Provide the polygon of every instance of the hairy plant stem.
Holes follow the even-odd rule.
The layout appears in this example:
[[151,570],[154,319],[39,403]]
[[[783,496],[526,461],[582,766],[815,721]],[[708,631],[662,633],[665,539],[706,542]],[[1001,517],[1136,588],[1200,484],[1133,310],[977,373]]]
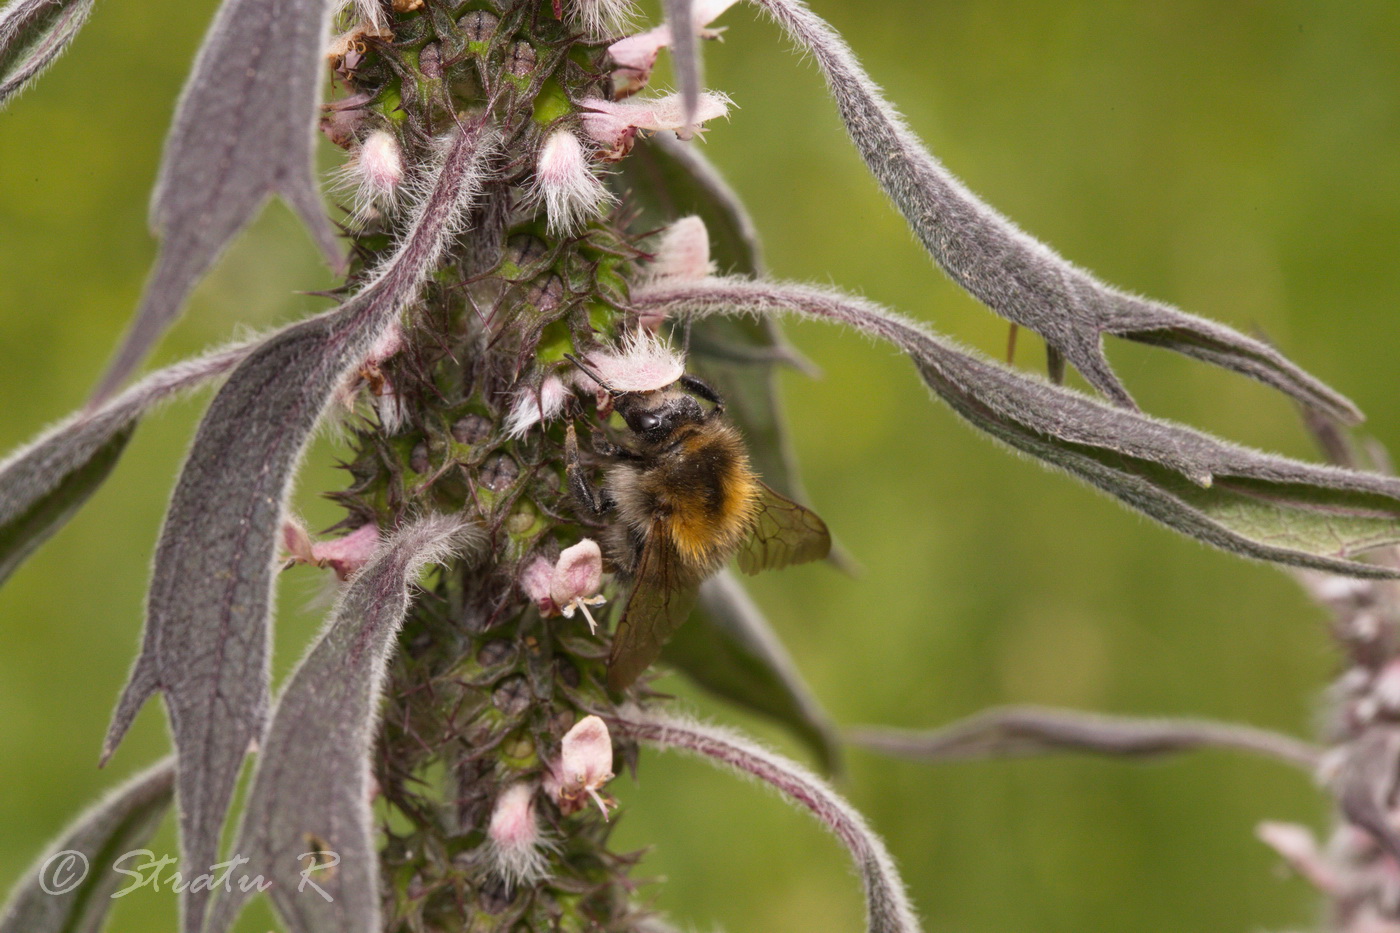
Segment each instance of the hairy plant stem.
[[[633,860],[607,851],[610,825],[596,807],[565,814],[542,789],[532,798],[544,839],[545,876],[511,882],[494,858],[486,830],[501,793],[520,781],[539,789],[566,733],[582,716],[615,708],[604,685],[606,644],[581,618],[544,617],[517,586],[522,566],[534,554],[550,558],[583,535],[562,493],[562,425],[535,429],[522,439],[510,439],[504,427],[513,400],[570,352],[581,353],[617,328],[635,252],[625,231],[598,221],[574,238],[551,237],[521,193],[543,133],[569,121],[570,102],[597,92],[607,73],[601,50],[587,46],[539,0],[442,4],[431,1],[421,9],[392,17],[393,38],[358,34],[348,43],[362,57],[331,61],[348,86],[347,101],[369,94],[370,102],[329,112],[328,132],[349,142],[371,129],[388,129],[401,142],[410,179],[434,158],[433,137],[479,116],[495,123],[503,141],[497,179],[484,186],[463,232],[405,320],[403,343],[390,358],[366,364],[352,436],[351,485],[332,496],[346,507],[351,526],[370,520],[387,529],[420,512],[465,513],[489,536],[484,557],[447,563],[418,598],[391,666],[375,765],[386,843],[381,853],[388,930],[630,930],[641,918],[630,903],[627,872]],[[351,286],[399,234],[404,211],[378,210],[353,235],[356,260]],[[614,750],[629,764],[636,755],[625,743]]]

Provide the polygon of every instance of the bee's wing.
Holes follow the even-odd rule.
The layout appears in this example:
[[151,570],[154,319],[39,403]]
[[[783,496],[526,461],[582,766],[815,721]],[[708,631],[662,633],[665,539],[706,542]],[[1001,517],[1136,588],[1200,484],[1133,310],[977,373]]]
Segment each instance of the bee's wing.
[[635,581],[615,633],[608,665],[608,686],[614,690],[620,690],[631,684],[656,660],[669,637],[689,616],[696,602],[698,586],[693,579],[682,573],[676,554],[663,534],[655,531],[649,535],[636,568]]
[[831,536],[823,520],[812,511],[784,497],[760,482],[759,506],[753,530],[738,552],[739,567],[747,574],[825,558],[831,550]]

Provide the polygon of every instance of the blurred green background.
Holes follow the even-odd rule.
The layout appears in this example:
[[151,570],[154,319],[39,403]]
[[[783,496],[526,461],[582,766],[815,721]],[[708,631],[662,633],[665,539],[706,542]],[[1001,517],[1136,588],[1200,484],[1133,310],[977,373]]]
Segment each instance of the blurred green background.
[[[1273,338],[1299,362],[1358,401],[1380,440],[1400,451],[1396,368],[1400,269],[1400,7],[1392,2],[1180,3],[812,0],[853,45],[934,152],[992,205],[1106,280]],[[911,369],[887,348],[814,324],[790,329],[825,378],[783,377],[810,497],[865,570],[854,580],[820,565],[762,577],[753,586],[816,693],[839,722],[934,726],[996,703],[1039,702],[1124,713],[1196,714],[1309,734],[1336,661],[1320,617],[1283,574],[1184,541],[1082,487],[994,447],[929,399]],[[1066,759],[926,767],[853,753],[843,788],[889,842],[930,931],[1250,930],[1306,927],[1318,913],[1310,891],[1252,836],[1262,818],[1326,825],[1327,807],[1306,778],[1274,764],[1216,752],[1149,766]],[[144,215],[167,121],[214,0],[103,2],[67,57],[0,119],[0,451],[79,405],[122,332],[154,254]],[[107,716],[138,646],[143,591],[163,506],[199,407],[186,401],[145,424],[106,488],[0,592],[0,886],[8,886],[56,831],[103,788],[164,752],[164,714],[152,703],[106,773],[94,767]],[[1007,328],[935,273],[849,147],[815,71],[746,6],[726,13],[724,43],[707,46],[707,83],[732,95],[739,109],[709,133],[706,149],[752,206],[775,276],[837,284],[907,312],[989,353],[1001,353]],[[641,891],[688,929],[858,930],[864,908],[844,853],[808,819],[759,790],[690,760],[648,754],[637,783],[619,778],[620,846],[652,847],[640,875],[666,879]],[[329,284],[306,237],[278,204],[225,257],[160,350],[159,363],[324,306],[295,292]],[[1145,408],[1260,447],[1311,456],[1290,404],[1252,382],[1164,353],[1113,343],[1109,354]],[[314,572],[287,574],[277,634],[276,673],[284,674],[314,629],[327,596]],[[114,930],[172,929],[174,897],[144,892],[121,903]],[[315,525],[334,517],[315,492],[337,483],[327,444],[313,450],[297,502]],[[697,697],[694,707],[804,754],[767,726]],[[1022,336],[1021,363],[1039,365],[1040,344]],[[268,929],[267,916],[246,918],[244,930]],[[174,851],[168,826],[154,848]]]

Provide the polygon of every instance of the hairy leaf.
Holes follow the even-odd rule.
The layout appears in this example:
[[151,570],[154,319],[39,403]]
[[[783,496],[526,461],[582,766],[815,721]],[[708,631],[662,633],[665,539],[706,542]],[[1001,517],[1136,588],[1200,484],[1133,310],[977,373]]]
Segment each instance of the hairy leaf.
[[[249,869],[273,882],[268,894],[292,933],[378,933],[381,929],[378,860],[374,846],[370,754],[378,716],[379,697],[393,644],[410,604],[410,588],[422,567],[439,561],[465,542],[470,527],[459,518],[434,516],[399,531],[351,581],[331,615],[328,625],[288,681],[270,717],[233,851],[249,860]],[[216,902],[205,933],[225,933],[252,893],[235,889]],[[326,892],[322,897],[304,879]]]
[[[172,498],[156,554],[141,654],[115,712],[103,754],[110,756],[144,702],[158,689],[164,692],[179,757],[180,830],[185,865],[204,866],[215,862],[219,835],[244,755],[261,733],[267,711],[269,618],[277,534],[296,463],[333,391],[414,298],[479,189],[495,133],[476,125],[462,130],[449,147],[429,195],[418,206],[406,237],[364,288],[336,311],[291,327],[258,348],[231,375],[202,422]],[[182,901],[184,931],[198,933],[209,892],[189,890]]]
[[255,342],[248,342],[160,370],[94,410],[79,413],[53,427],[0,464],[0,584],[5,580],[34,550],[67,521],[108,476],[140,418],[149,408],[178,392],[198,386],[231,370],[250,352]]
[[1016,757],[1073,752],[1137,758],[1157,757],[1208,748],[1236,749],[1279,759],[1312,772],[1317,766],[1323,750],[1312,744],[1286,735],[1241,725],[1189,719],[1112,716],[1070,710],[1033,707],[1009,707],[986,710],[936,730],[924,731],[869,727],[854,730],[848,735],[852,743],[888,755],[930,762]]
[[831,721],[803,681],[794,663],[757,605],[727,568],[701,585],[699,603],[690,624],[682,626],[663,649],[663,659],[705,689],[744,708],[774,718],[808,744],[827,774],[841,771],[841,746]]
[[1344,816],[1352,824],[1365,830],[1393,859],[1400,859],[1400,833],[1393,824],[1391,814],[1397,774],[1396,763],[1400,758],[1400,730],[1390,723],[1380,722],[1363,731],[1360,736],[1341,747],[1329,783]]
[[[0,911],[0,933],[99,933],[104,929],[107,911],[124,876],[112,866],[123,855],[146,842],[153,835],[171,801],[174,767],[174,757],[165,759],[125,782],[75,820],[63,834],[46,848],[32,868],[12,891],[8,902]],[[129,859],[123,867],[136,868]]]
[[[770,486],[798,502],[807,502],[784,423],[773,368],[784,363],[806,369],[811,368],[784,339],[774,320],[718,317],[696,321],[689,334],[691,371],[717,389],[726,400],[729,417],[738,425],[748,443],[754,467]],[[692,146],[664,133],[639,141],[630,156],[621,163],[613,185],[628,199],[629,206],[641,212],[637,223],[642,227],[658,228],[690,214],[701,217],[709,234],[713,259],[719,269],[736,274],[757,275],[762,273],[761,249],[756,228],[737,195],[705,157]]]
[[693,13],[693,0],[662,0],[666,22],[670,26],[672,55],[677,86],[681,97],[685,124],[688,129],[694,125],[702,82],[698,36]]
[[874,933],[913,933],[921,928],[904,891],[902,880],[883,843],[861,816],[822,780],[797,763],[776,754],[731,731],[670,716],[662,712],[625,709],[608,718],[608,725],[618,734],[660,747],[682,750],[703,757],[769,783],[793,801],[807,807],[820,822],[840,840],[850,852],[865,889],[868,929]]
[[314,176],[312,159],[322,82],[322,54],[333,4],[323,0],[224,0],[207,34],[184,89],[166,145],[151,208],[151,226],[161,240],[158,258],[132,325],[95,394],[99,401],[112,393],[134,371],[180,311],[190,292],[234,237],[253,219],[270,195],[279,194],[297,212],[333,265],[341,266],[341,250],[322,203]]
[[1076,476],[1156,520],[1194,538],[1246,557],[1364,577],[1395,577],[1397,570],[1351,559],[1363,551],[1400,541],[1400,480],[1377,474],[1315,465],[1257,452],[1174,423],[1108,405],[1069,389],[1051,385],[959,349],[908,320],[860,299],[815,287],[712,278],[691,284],[660,283],[633,293],[633,304],[641,310],[700,317],[725,313],[771,314],[786,311],[845,324],[892,342],[910,356],[928,386],[971,424],[1010,446]]
[[1360,421],[1361,415],[1351,402],[1289,361],[1272,347],[1219,324],[1113,288],[1059,256],[976,197],[926,150],[867,74],[843,39],[800,0],[751,0],[768,13],[821,68],[852,140],[874,175],[934,259],[949,277],[996,313],[1043,336],[1050,348],[1074,365],[1094,387],[1121,406],[1134,407],[1132,399],[1110,367],[1102,347],[1102,335],[1110,334],[1167,348],[1247,375],[1346,422]]
[[85,23],[93,7],[93,0],[11,0],[0,12],[0,107],[34,80],[63,53]]

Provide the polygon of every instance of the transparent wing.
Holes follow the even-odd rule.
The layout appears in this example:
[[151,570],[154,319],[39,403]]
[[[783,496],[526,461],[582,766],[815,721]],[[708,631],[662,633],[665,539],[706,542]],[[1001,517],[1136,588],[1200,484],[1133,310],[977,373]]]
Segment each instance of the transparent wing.
[[760,482],[761,489],[759,508],[753,531],[738,553],[739,568],[747,574],[825,558],[831,550],[831,536],[823,520],[812,511],[784,497]]
[[682,572],[675,552],[663,534],[655,533],[649,535],[637,566],[635,582],[614,636],[608,667],[608,686],[615,691],[631,685],[657,658],[669,637],[689,616],[696,602],[698,585],[694,579]]

